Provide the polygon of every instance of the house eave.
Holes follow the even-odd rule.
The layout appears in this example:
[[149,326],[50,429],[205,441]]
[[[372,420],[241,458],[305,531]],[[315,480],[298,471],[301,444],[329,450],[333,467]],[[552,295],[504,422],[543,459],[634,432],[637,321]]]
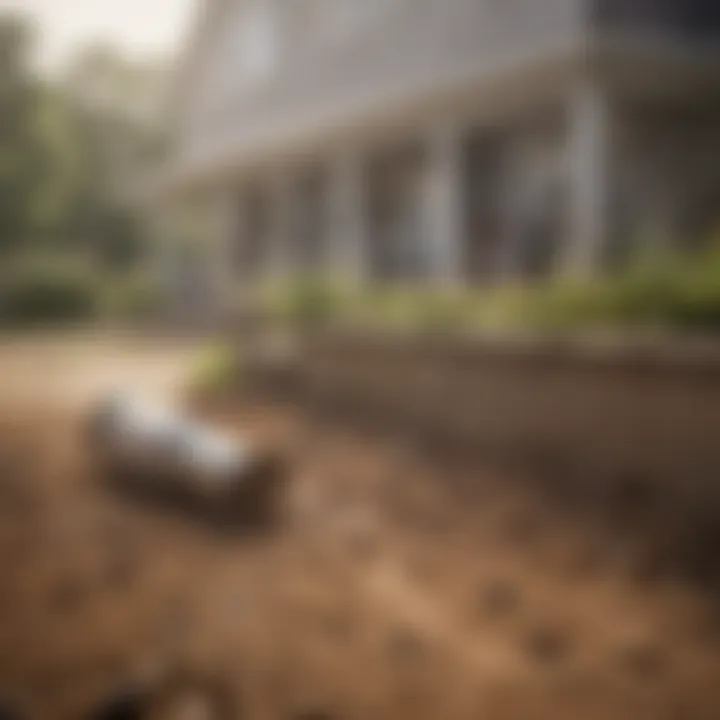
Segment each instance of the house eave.
[[203,189],[312,158],[326,156],[334,151],[357,147],[376,147],[401,137],[411,140],[433,124],[463,118],[465,122],[490,122],[525,106],[560,97],[577,72],[584,58],[581,46],[568,44],[530,57],[518,58],[491,72],[472,70],[445,77],[425,78],[415,86],[407,86],[391,94],[374,94],[371,98],[360,97],[330,113],[311,108],[303,117],[295,116],[289,128],[284,117],[253,132],[242,129],[232,136],[219,139],[193,156],[180,157],[166,172],[154,189],[157,200],[172,200]]

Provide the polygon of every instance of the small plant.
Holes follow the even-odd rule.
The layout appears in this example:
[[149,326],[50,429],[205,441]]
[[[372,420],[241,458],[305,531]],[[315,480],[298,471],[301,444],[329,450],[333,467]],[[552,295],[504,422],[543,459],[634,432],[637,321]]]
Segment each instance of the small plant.
[[242,381],[242,368],[238,352],[232,346],[225,344],[215,344],[205,349],[200,355],[191,371],[187,389],[194,397],[209,398],[218,398],[231,395],[241,387]]
[[276,290],[264,304],[270,316],[304,330],[330,322],[406,332],[438,332],[468,329],[505,331],[509,330],[566,331],[602,329],[662,328],[720,330],[720,249],[710,250],[687,257],[665,253],[640,257],[619,273],[582,280],[552,279],[540,284],[479,288],[450,291],[417,286],[372,286],[361,292],[351,292],[322,281],[304,280]]
[[271,316],[295,326],[306,328],[319,326],[335,318],[340,312],[343,302],[343,293],[326,282],[314,279],[304,279],[283,287],[277,288],[267,296],[265,306]]
[[490,319],[499,327],[515,326],[544,330],[578,330],[604,328],[665,328],[720,330],[720,253],[708,252],[693,257],[662,257],[646,259],[614,275],[599,277],[582,282],[558,280],[547,284],[518,291],[512,301],[504,306],[503,296],[508,297],[504,290],[490,291],[480,305],[479,325],[484,327]]
[[412,317],[415,325],[418,329],[431,332],[445,332],[458,330],[470,324],[474,310],[471,296],[455,293],[432,291],[419,294],[408,301],[412,307]]
[[114,319],[139,320],[149,318],[157,314],[162,302],[161,291],[157,284],[145,276],[137,275],[109,281],[103,291],[103,309],[105,314]]
[[0,280],[0,323],[6,326],[26,326],[87,321],[96,316],[98,309],[98,285],[89,269],[49,259],[32,258],[5,268]]

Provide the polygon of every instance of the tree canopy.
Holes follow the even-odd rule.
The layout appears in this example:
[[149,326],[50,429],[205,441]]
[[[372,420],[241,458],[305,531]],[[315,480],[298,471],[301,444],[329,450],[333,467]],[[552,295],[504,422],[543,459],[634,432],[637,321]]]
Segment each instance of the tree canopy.
[[138,200],[146,178],[163,149],[163,135],[159,127],[159,99],[165,70],[160,62],[128,59],[111,46],[96,43],[79,49],[66,68],[51,79],[40,77],[33,69],[34,30],[31,24],[21,15],[0,15],[0,259],[45,252],[76,252],[105,269],[124,269],[139,261],[148,242],[148,224]]

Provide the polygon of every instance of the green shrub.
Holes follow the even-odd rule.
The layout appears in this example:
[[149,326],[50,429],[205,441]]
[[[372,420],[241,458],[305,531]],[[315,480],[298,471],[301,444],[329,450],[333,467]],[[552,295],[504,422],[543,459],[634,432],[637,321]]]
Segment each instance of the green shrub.
[[664,258],[655,262],[647,262],[630,268],[615,276],[598,278],[584,283],[571,283],[559,281],[553,285],[529,293],[523,315],[524,323],[531,326],[574,329],[601,327],[629,328],[638,327],[699,328],[720,329],[720,255],[706,254],[692,258]]
[[407,290],[394,288],[370,288],[348,305],[344,314],[350,322],[365,325],[377,325],[391,328],[404,329],[417,326],[418,322],[418,295]]
[[476,312],[476,301],[470,293],[460,291],[428,290],[407,290],[396,293],[387,293],[374,300],[371,298],[366,300],[369,311],[380,317],[380,322],[389,326],[421,331],[440,332],[460,329],[472,324],[473,317]]
[[600,282],[592,282],[587,284],[569,283],[535,289],[525,296],[522,304],[515,309],[516,324],[540,329],[561,330],[582,327],[612,326],[618,322],[618,315],[622,313],[623,301],[616,288]]
[[631,266],[617,274],[582,280],[555,279],[539,285],[520,285],[443,292],[419,287],[378,286],[365,289],[362,293],[345,291],[322,282],[303,281],[287,286],[273,295],[269,307],[272,315],[299,327],[316,326],[331,320],[374,327],[418,331],[455,330],[469,328],[498,330],[523,329],[544,331],[654,327],[720,330],[720,249],[688,257],[663,255],[641,257]]
[[0,280],[0,323],[6,326],[16,326],[85,321],[95,317],[98,310],[98,289],[96,281],[87,269],[63,265],[48,261],[18,264],[5,270]]
[[157,314],[162,305],[162,296],[159,286],[149,278],[142,276],[131,276],[108,282],[103,293],[103,309],[105,314],[111,318],[119,319],[138,320],[150,318]]
[[205,349],[198,358],[191,371],[187,384],[187,388],[191,394],[202,397],[217,397],[230,394],[240,388],[242,380],[242,365],[237,352],[228,344],[215,344]]
[[537,290],[521,286],[505,286],[480,290],[476,290],[471,294],[470,311],[471,323],[473,327],[485,330],[501,330],[512,329],[526,324],[531,316],[536,318],[535,323],[540,316],[539,306],[535,297]]
[[273,317],[296,326],[307,327],[318,326],[333,319],[340,313],[344,300],[343,293],[328,283],[321,280],[306,279],[297,281],[281,287],[271,289],[264,301],[265,308]]
[[668,311],[669,323],[674,326],[692,329],[703,329],[720,330],[720,256],[716,253],[708,253],[694,263],[685,268],[675,279],[673,291],[674,300]]

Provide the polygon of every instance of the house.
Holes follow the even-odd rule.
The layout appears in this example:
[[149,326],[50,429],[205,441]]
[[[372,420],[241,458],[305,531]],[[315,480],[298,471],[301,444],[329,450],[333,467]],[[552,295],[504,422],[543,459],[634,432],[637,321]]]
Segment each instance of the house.
[[352,283],[387,279],[444,284],[492,282],[560,273],[584,274],[621,263],[644,243],[693,241],[720,219],[720,4],[715,0],[207,0],[180,74],[176,112],[176,152],[159,191],[169,207],[202,208],[214,286],[226,292],[271,278],[328,274]]

